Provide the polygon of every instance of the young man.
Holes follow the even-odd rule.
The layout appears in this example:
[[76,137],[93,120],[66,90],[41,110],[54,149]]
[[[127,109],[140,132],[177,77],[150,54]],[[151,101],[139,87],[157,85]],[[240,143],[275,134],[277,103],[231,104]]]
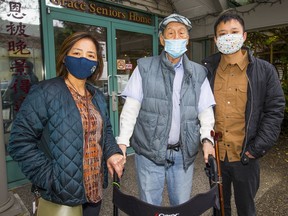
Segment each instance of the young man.
[[160,45],[164,46],[164,51],[158,56],[139,59],[138,63],[122,95],[127,98],[120,117],[120,135],[116,140],[125,154],[126,148],[130,144],[129,140],[132,135],[131,144],[136,153],[135,158],[140,198],[144,201],[156,205],[161,205],[164,186],[166,180],[171,205],[177,205],[188,201],[191,196],[194,161],[198,151],[200,140],[202,140],[205,161],[208,161],[208,154],[215,154],[210,133],[214,126],[213,107],[215,103],[212,91],[206,76],[207,71],[204,67],[189,60],[185,54],[189,36],[189,31],[192,27],[189,19],[177,14],[173,14],[163,19],[159,26]]
[[225,209],[225,216],[231,215],[231,208],[230,204],[231,194],[231,183],[233,186],[235,200],[238,216],[251,216],[256,215],[254,199],[259,186],[260,169],[257,159],[265,155],[270,148],[274,145],[279,135],[284,114],[285,101],[281,85],[274,66],[267,62],[254,57],[250,51],[242,46],[247,36],[244,25],[243,19],[238,15],[231,12],[226,12],[219,17],[214,26],[214,39],[220,53],[211,56],[203,61],[209,72],[208,76],[214,95],[216,101],[215,112],[215,131],[222,132],[223,136],[219,143],[219,151],[223,181],[223,193]]

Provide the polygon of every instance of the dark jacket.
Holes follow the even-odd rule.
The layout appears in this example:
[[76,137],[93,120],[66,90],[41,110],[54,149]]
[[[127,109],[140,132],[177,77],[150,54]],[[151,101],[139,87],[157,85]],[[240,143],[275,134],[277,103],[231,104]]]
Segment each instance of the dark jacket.
[[[40,188],[40,192],[42,197],[53,202],[72,206],[81,204],[86,202],[83,180],[83,128],[80,114],[75,102],[70,92],[65,83],[63,78],[58,77],[41,82],[33,86],[21,107],[13,123],[8,149],[9,153],[14,160],[19,162],[22,171],[33,184]],[[100,113],[103,120],[103,130],[101,142],[103,153],[103,163],[105,176],[104,185],[107,186],[108,180],[106,161],[110,156],[116,153],[122,154],[115,140],[108,115],[107,107],[104,96],[101,92],[90,84],[85,85],[92,95],[92,101],[96,108]]]
[[[245,118],[246,126],[245,124],[246,135],[243,144],[243,149],[242,153],[248,150],[250,154],[257,158],[264,156],[269,149],[276,143],[281,129],[281,124],[284,117],[285,101],[284,94],[275,68],[273,65],[265,61],[254,57],[250,51],[249,54],[249,63],[247,69],[248,84],[246,109]],[[217,53],[205,59],[201,62],[208,68],[208,76],[212,90],[214,89],[214,83],[216,70],[221,58],[221,53]]]

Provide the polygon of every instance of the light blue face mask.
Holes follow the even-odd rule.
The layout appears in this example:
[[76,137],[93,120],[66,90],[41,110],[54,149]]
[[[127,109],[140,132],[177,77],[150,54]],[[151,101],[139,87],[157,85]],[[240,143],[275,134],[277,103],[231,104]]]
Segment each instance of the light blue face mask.
[[187,39],[164,39],[165,43],[165,45],[164,49],[171,57],[175,59],[178,58],[184,54],[187,50],[186,46],[187,44]]

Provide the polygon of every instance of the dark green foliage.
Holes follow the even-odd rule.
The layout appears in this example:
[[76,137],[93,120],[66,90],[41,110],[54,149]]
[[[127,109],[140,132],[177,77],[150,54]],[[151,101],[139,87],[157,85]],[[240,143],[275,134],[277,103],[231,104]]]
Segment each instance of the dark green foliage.
[[262,30],[260,31],[248,32],[248,36],[244,44],[254,51],[254,55],[269,62],[273,64],[277,70],[280,81],[281,81],[283,90],[285,95],[286,103],[285,114],[284,119],[282,125],[282,134],[288,134],[288,103],[287,105],[288,97],[288,26],[280,27],[270,29]]

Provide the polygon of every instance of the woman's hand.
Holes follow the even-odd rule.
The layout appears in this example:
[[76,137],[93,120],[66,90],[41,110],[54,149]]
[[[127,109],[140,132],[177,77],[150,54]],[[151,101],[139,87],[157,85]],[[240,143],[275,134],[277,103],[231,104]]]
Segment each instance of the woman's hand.
[[113,178],[114,171],[116,172],[119,178],[121,178],[122,174],[123,174],[124,166],[126,162],[126,160],[123,155],[119,154],[113,154],[107,161],[107,166],[110,174]]
[[119,148],[122,150],[125,161],[126,164],[126,154],[127,146],[124,144],[118,144]]

